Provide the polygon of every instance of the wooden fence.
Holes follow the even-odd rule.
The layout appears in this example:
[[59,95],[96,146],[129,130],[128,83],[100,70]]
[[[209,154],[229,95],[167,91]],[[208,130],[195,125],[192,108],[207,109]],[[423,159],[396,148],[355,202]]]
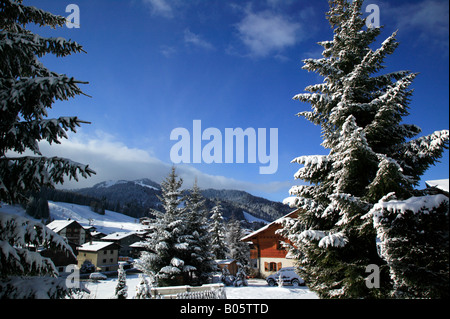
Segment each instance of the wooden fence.
[[225,288],[223,284],[207,284],[200,286],[184,286],[162,287],[155,287],[151,288],[151,294],[153,299],[226,299]]

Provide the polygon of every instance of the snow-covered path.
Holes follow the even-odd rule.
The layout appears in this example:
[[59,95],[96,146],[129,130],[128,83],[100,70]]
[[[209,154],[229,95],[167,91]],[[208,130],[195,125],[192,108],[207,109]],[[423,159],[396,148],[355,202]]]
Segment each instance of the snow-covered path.
[[[248,287],[226,287],[225,291],[228,299],[318,299],[318,296],[312,292],[305,286],[295,287],[288,286],[284,287],[269,287],[265,281],[261,279],[250,279]],[[96,283],[92,282],[86,282],[86,286],[92,293],[83,297],[85,298],[100,299],[109,299],[114,298],[114,294],[117,283],[117,278],[110,278],[110,279]],[[131,275],[127,275],[128,299],[133,299],[135,295],[135,289],[138,284],[139,280],[137,273]]]
[[248,279],[248,287],[226,287],[226,293],[228,299],[318,299],[317,295],[309,290],[306,286],[294,287],[290,286],[278,287],[277,286],[273,287],[268,286],[265,280],[261,279]]

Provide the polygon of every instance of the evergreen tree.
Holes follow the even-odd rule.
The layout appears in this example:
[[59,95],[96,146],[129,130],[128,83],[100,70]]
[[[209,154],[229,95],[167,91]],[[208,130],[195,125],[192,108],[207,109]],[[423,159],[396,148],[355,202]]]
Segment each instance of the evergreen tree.
[[196,278],[189,278],[189,284],[202,284],[207,283],[215,268],[215,265],[213,261],[213,255],[211,251],[211,238],[208,230],[207,219],[207,215],[208,213],[205,206],[205,200],[202,196],[196,180],[192,189],[187,196],[186,205],[186,217],[185,222],[187,227],[186,232],[188,239],[189,246],[185,260],[189,264],[196,268],[192,273]]
[[[28,193],[38,193],[42,186],[52,187],[64,181],[64,176],[77,179],[79,174],[85,178],[94,173],[89,167],[66,159],[57,157],[47,158],[40,153],[38,142],[59,143],[60,138],[67,138],[66,131],[72,131],[83,122],[76,117],[47,118],[47,111],[56,100],[66,100],[82,93],[77,84],[84,83],[62,74],[58,74],[47,69],[38,59],[47,54],[53,54],[62,57],[83,51],[81,46],[75,42],[60,38],[45,38],[26,29],[26,25],[33,23],[39,26],[62,27],[67,19],[33,7],[23,5],[21,0],[1,0],[0,6],[0,201],[11,204],[26,203]],[[26,247],[35,246],[56,247],[73,255],[71,248],[56,234],[50,231],[42,224],[33,222],[24,218],[0,213],[0,298],[60,298],[70,293],[62,281],[53,278],[57,273],[51,261],[35,252],[29,251]],[[26,151],[31,151],[35,156],[20,156]]]
[[143,274],[139,274],[140,283],[136,286],[136,290],[135,299],[151,299],[151,289],[147,280],[144,276]]
[[48,219],[50,216],[50,211],[47,199],[43,197],[40,197],[38,201],[38,213],[36,218],[38,218],[42,221],[48,220]]
[[387,263],[393,283],[392,296],[398,298],[449,298],[449,292],[449,197],[441,194],[416,197],[412,197],[406,200],[397,200],[394,193],[390,193],[378,202],[366,216],[372,218],[379,240],[380,254]]
[[250,250],[248,244],[240,240],[245,236],[240,221],[236,219],[233,214],[227,225],[227,229],[226,240],[229,252],[228,257],[234,259],[239,263],[245,268],[249,268]]
[[146,240],[146,250],[141,253],[140,263],[138,262],[137,267],[157,282],[158,286],[167,286],[183,284],[185,279],[189,276],[189,272],[195,270],[195,267],[186,263],[183,259],[186,255],[189,248],[188,237],[186,234],[186,225],[185,221],[186,209],[184,206],[182,192],[180,189],[183,183],[182,179],[177,179],[174,167],[169,176],[161,184],[161,188],[162,194],[159,198],[162,204],[163,212],[152,210],[151,212],[154,217],[149,226],[151,232]]
[[[72,131],[83,122],[76,117],[63,117],[56,119],[47,119],[47,110],[57,100],[66,100],[82,93],[78,86],[81,82],[62,74],[58,74],[47,69],[38,59],[48,53],[63,57],[75,53],[83,51],[81,46],[75,42],[59,38],[45,38],[31,32],[23,27],[30,23],[54,28],[64,25],[66,21],[64,17],[57,16],[36,8],[23,5],[21,0],[5,0],[0,2],[1,17],[0,22],[0,50],[1,54],[0,71],[0,182],[0,200],[10,203],[26,201],[26,193],[39,191],[42,186],[53,187],[55,183],[63,183],[65,174],[77,180],[79,172],[84,178],[94,173],[89,167],[63,158],[56,157],[48,158],[41,155],[37,142],[45,140],[49,143],[60,143],[59,139],[67,137],[66,131]],[[31,151],[37,156],[17,156],[13,153],[21,154],[27,150]]]
[[[318,42],[324,49],[321,59],[305,59],[303,69],[316,72],[325,79],[322,83],[308,86],[305,93],[296,95],[293,99],[311,104],[312,110],[298,113],[314,124],[322,126],[323,146],[330,151],[327,155],[301,156],[292,161],[304,165],[295,175],[295,179],[301,179],[311,184],[293,187],[290,192],[294,197],[287,200],[291,205],[302,209],[296,221],[285,221],[285,226],[281,232],[297,247],[291,251],[299,258],[299,272],[313,291],[326,298],[361,298],[389,296],[393,285],[385,261],[378,255],[376,247],[376,232],[370,219],[364,217],[375,204],[388,193],[394,192],[398,198],[406,199],[418,193],[415,189],[423,172],[439,158],[448,146],[448,131],[435,132],[429,136],[413,139],[421,131],[417,126],[401,123],[404,116],[408,115],[408,105],[412,92],[409,87],[416,74],[404,70],[381,75],[385,58],[394,52],[398,44],[393,33],[374,51],[370,47],[381,32],[380,28],[366,28],[361,12],[362,1],[332,0],[327,17],[334,31],[333,41]],[[381,270],[381,289],[369,289],[365,283],[366,275],[365,270],[369,264],[379,265]]]
[[123,268],[123,265],[121,264],[119,265],[118,274],[118,282],[115,289],[115,295],[117,298],[118,299],[126,299],[128,295],[127,291],[129,289],[128,288],[126,284],[126,274]]
[[42,224],[20,216],[0,213],[0,299],[56,299],[63,298],[71,294],[71,290],[67,286],[64,278],[56,278],[58,273],[51,259],[43,257],[38,252],[30,250],[28,247],[45,247],[54,250],[59,250],[65,252],[74,256],[71,248],[64,238],[47,228]]
[[227,255],[228,251],[225,240],[225,235],[226,233],[224,221],[222,215],[222,207],[219,203],[212,208],[211,215],[210,219],[212,220],[212,224],[210,229],[211,239],[211,246],[212,252],[214,256],[214,259],[225,259]]

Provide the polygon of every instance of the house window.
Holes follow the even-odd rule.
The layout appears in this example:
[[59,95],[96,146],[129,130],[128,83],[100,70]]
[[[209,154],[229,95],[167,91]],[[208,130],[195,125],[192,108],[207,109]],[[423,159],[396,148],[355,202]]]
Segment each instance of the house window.
[[110,250],[110,254],[113,254],[113,250]]
[[105,249],[104,254],[107,254],[107,251]]
[[277,266],[275,262],[270,262],[269,265],[269,271],[277,271]]
[[106,259],[103,259],[103,263],[106,263]]
[[273,262],[265,262],[265,271],[268,272],[275,272],[283,267],[281,262],[277,263]]

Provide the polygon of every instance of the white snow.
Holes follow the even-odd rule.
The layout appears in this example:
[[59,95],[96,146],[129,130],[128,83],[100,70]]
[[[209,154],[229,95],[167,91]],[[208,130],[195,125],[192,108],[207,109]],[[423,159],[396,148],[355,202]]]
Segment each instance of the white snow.
[[[317,295],[309,290],[306,286],[294,287],[289,286],[277,287],[269,287],[264,279],[248,279],[248,287],[225,287],[225,292],[228,299],[319,299]],[[96,282],[84,282],[91,293],[83,295],[83,298],[94,299],[110,299],[114,298],[115,288],[117,285],[117,278],[109,278],[109,279]],[[139,274],[126,274],[126,283],[128,287],[128,294],[127,299],[134,299],[136,292],[136,288],[140,281]]]
[[101,241],[91,241],[93,242],[88,242],[79,247],[78,250],[83,251],[98,251],[107,247],[110,245],[114,244],[113,242]]
[[54,219],[74,219],[84,226],[90,225],[95,226],[97,230],[106,234],[121,231],[138,231],[142,229],[142,225],[135,218],[122,214],[107,210],[106,210],[104,216],[94,212],[87,206],[73,204],[60,202],[49,202],[50,216]]
[[[142,230],[143,225],[139,224],[138,220],[132,217],[119,213],[107,210],[106,210],[104,215],[101,215],[92,211],[88,206],[85,206],[61,202],[53,202],[49,201],[50,217],[54,220],[75,220],[83,226],[87,226],[91,225],[96,227],[97,231],[107,234],[122,231],[122,232],[127,231],[134,232]],[[26,217],[32,219],[27,215],[22,207],[18,205],[7,205],[2,203],[1,206],[0,211],[7,213]]]
[[438,180],[431,180],[424,182],[430,187],[434,187],[444,191],[449,192],[449,179],[442,179]]
[[[123,180],[107,180],[109,181],[105,181],[96,185],[97,188],[108,188],[115,185],[128,183],[131,181]],[[155,190],[157,190],[158,192],[159,189],[153,186],[145,184],[142,180],[137,180],[132,182],[137,185]]]
[[158,192],[159,189],[153,186],[149,185],[146,184],[141,181],[135,181],[134,183],[137,185],[148,188],[155,190],[157,190]]
[[[422,210],[423,212],[428,211],[440,205],[445,201],[449,200],[447,196],[440,194],[436,195],[431,195],[419,197],[412,197],[406,200],[391,200],[385,202],[381,201],[374,205],[374,206],[368,214],[372,212],[382,212],[384,209],[388,211],[393,212],[398,211],[403,214],[407,211],[412,211],[413,213],[417,213]],[[374,215],[377,216],[383,213],[379,213]]]
[[261,222],[267,224],[269,224],[269,222],[267,221],[256,217],[247,212],[243,211],[244,218],[249,222],[251,223],[256,222]]
[[340,232],[339,233],[333,234],[328,235],[322,238],[319,242],[319,247],[321,247],[326,248],[330,246],[333,247],[344,247],[348,241],[344,234]]

